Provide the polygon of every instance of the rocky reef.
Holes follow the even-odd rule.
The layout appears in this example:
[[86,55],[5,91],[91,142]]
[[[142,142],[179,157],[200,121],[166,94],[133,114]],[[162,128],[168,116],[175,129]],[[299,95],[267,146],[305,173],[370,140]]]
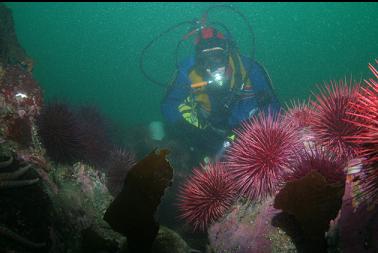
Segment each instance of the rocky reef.
[[[33,76],[33,62],[18,42],[11,11],[4,4],[0,4],[0,210],[0,252],[37,253],[49,252],[53,253],[66,252],[127,252],[127,238],[113,230],[103,218],[106,211],[114,199],[107,187],[109,176],[104,168],[99,169],[99,164],[92,164],[80,159],[68,164],[63,164],[52,160],[47,156],[46,148],[40,140],[37,127],[36,121],[45,103],[42,91],[40,86]],[[191,252],[190,248],[178,234],[163,226],[159,226],[152,244],[152,252]],[[106,150],[103,155],[107,157],[110,147],[106,145]],[[87,140],[96,139],[96,136],[88,136]],[[95,157],[101,160],[101,153]]]

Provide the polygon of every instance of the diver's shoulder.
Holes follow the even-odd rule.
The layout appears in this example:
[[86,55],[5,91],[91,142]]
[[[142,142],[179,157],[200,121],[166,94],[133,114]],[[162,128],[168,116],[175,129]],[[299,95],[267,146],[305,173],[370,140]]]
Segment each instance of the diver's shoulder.
[[252,65],[254,67],[261,68],[259,69],[264,69],[263,64],[256,60],[251,58],[250,56],[242,55],[241,54],[241,58],[242,60],[244,65],[248,65],[248,66]]

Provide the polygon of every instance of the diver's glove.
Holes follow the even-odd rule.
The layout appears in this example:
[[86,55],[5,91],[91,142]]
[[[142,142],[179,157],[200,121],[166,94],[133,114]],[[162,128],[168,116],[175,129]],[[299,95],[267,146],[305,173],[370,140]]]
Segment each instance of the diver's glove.
[[178,108],[184,120],[188,123],[200,129],[204,129],[208,127],[208,121],[207,119],[209,115],[209,113],[197,103],[193,103],[188,97],[185,102],[181,104]]

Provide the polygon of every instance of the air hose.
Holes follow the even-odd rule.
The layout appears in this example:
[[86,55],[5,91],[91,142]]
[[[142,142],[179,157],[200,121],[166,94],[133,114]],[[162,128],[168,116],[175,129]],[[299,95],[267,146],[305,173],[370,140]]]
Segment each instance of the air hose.
[[[200,20],[195,19],[191,21],[184,21],[176,24],[164,31],[159,34],[148,43],[142,50],[139,63],[139,66],[142,73],[149,81],[161,87],[166,88],[167,84],[156,80],[149,75],[146,71],[144,67],[144,61],[145,55],[148,49],[162,37],[167,34],[178,28],[182,27],[185,25],[190,25],[191,27],[188,31],[177,44],[174,54],[176,69],[176,73],[179,67],[178,58],[178,54],[181,46],[183,42],[187,40],[192,36],[196,34],[202,30],[202,28],[206,27],[209,16],[210,11],[223,8],[228,9],[238,14],[243,20],[247,26],[252,38],[252,47],[251,58],[254,59],[255,45],[255,38],[252,27],[249,23],[245,15],[238,10],[234,7],[230,5],[216,5],[210,7],[206,9]],[[219,26],[226,31],[230,39],[231,35],[228,28],[222,23],[220,22],[213,22],[208,25],[215,25]]]

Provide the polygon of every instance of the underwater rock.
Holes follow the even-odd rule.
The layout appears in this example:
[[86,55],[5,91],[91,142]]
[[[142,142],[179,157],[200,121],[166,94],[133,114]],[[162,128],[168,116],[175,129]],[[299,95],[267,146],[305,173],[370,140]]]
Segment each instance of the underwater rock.
[[243,204],[238,204],[234,205],[232,211],[221,220],[211,225],[208,231],[210,246],[213,252],[247,253],[292,252],[296,252],[296,248],[289,236],[282,229],[272,225],[272,219],[281,212],[273,207],[273,198],[269,198],[263,202],[254,202]]
[[366,201],[362,201],[355,196],[355,193],[361,189],[359,183],[360,173],[356,173],[355,175],[348,175],[350,178],[346,182],[342,206],[338,216],[333,222],[334,227],[334,231],[329,231],[334,233],[332,240],[337,241],[333,244],[335,252],[354,253],[353,252],[369,253],[378,252],[378,206],[375,204],[369,205]]
[[32,72],[33,64],[31,59],[27,56],[25,51],[20,45],[17,39],[14,23],[11,10],[4,4],[0,2],[0,138],[1,142],[11,146],[15,149],[28,148],[33,144],[33,137],[34,119],[38,114],[43,102],[42,92],[38,84],[33,78]]
[[187,244],[177,233],[170,229],[163,226],[161,226],[153,244],[152,248],[152,252],[157,253],[183,253],[188,252],[186,253],[192,252],[190,248]]
[[[158,233],[153,243],[151,252],[156,253],[189,253],[200,252],[190,248],[187,243],[183,240],[179,234],[172,230],[166,227],[162,226],[160,226]],[[130,252],[127,247],[127,241],[126,241],[120,251],[122,253],[130,253]]]
[[88,244],[88,239],[95,237],[98,239],[98,250],[105,249],[111,249],[115,247],[119,248],[122,240],[121,236],[113,231],[106,222],[102,219],[106,209],[113,200],[105,185],[105,176],[86,164],[80,163],[76,163],[73,167],[58,165],[51,170],[50,176],[58,187],[58,193],[49,195],[53,204],[52,209],[53,223],[50,230],[51,244],[50,252],[58,253],[62,252],[81,252],[92,249]]
[[1,138],[8,141],[12,141],[24,147],[29,147],[32,143],[32,130],[34,125],[34,121],[40,110],[43,101],[42,92],[37,82],[33,78],[32,74],[24,69],[19,65],[9,65],[4,68],[0,65],[0,135]]
[[15,118],[9,125],[7,137],[12,140],[22,145],[22,146],[29,146],[32,142],[32,131],[31,126],[32,128],[32,123],[29,118]]
[[51,217],[48,212],[51,210],[51,202],[42,185],[39,180],[38,175],[31,165],[12,157],[7,157],[6,151],[3,146],[0,151],[0,205],[1,209],[0,216],[0,246],[1,252],[32,252],[45,253],[49,252],[47,247],[49,240],[49,227],[52,223]]
[[157,151],[155,150],[130,169],[126,178],[123,188],[121,192],[110,205],[104,216],[104,220],[109,223],[113,230],[126,236],[128,240],[128,249],[132,252],[151,252],[151,248],[159,229],[159,225],[155,220],[154,215],[166,188],[170,185],[173,177],[173,169],[165,158],[169,150],[163,150]]
[[17,38],[14,22],[11,10],[4,4],[0,2],[0,63],[7,64],[12,64],[21,63],[26,65],[29,70],[33,69],[32,68],[32,63],[31,59],[27,56],[25,51],[20,45]]
[[116,241],[108,240],[104,238],[94,229],[90,227],[81,231],[82,235],[82,248],[81,252],[83,253],[104,252],[117,252],[118,248],[118,244]]

